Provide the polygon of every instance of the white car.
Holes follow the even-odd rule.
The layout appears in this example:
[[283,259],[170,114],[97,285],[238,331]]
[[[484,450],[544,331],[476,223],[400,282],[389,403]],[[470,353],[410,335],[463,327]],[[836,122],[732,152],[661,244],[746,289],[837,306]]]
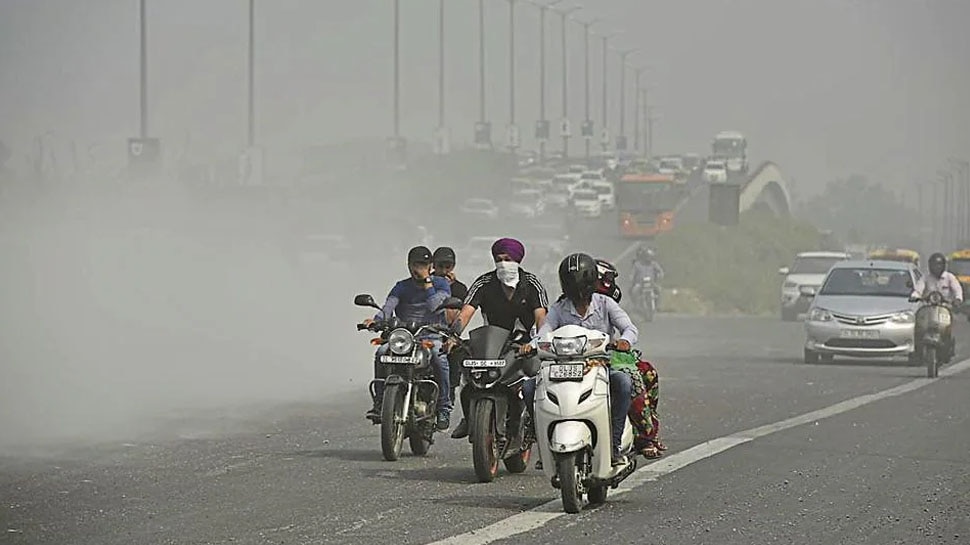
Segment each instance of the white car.
[[498,219],[499,209],[492,200],[481,198],[470,198],[465,201],[459,209],[464,214],[468,214],[482,216],[491,219]]
[[508,208],[510,215],[519,217],[530,218],[535,218],[544,214],[546,205],[543,193],[540,189],[529,189],[518,192],[510,203]]
[[659,162],[658,169],[660,174],[669,175],[677,175],[684,171],[684,163],[682,158],[677,156],[662,157]]
[[581,189],[574,192],[571,200],[574,210],[581,216],[591,218],[596,218],[601,216],[602,212],[602,205],[597,193],[590,189]]
[[605,180],[584,180],[574,187],[573,191],[586,190],[591,190],[597,193],[603,209],[608,211],[616,209],[615,193],[613,183]]
[[804,252],[797,254],[791,267],[784,267],[779,270],[779,274],[785,276],[781,292],[781,316],[783,321],[793,321],[797,319],[798,314],[807,311],[812,301],[812,297],[801,291],[804,287],[807,291],[818,290],[832,266],[840,262],[851,258],[850,254],[843,252],[833,252],[815,251],[813,252]]
[[601,181],[608,181],[604,174],[602,170],[587,170],[580,174],[580,179],[584,181],[596,182]]
[[704,166],[703,177],[705,181],[713,183],[726,183],[728,178],[726,163],[722,160],[708,160]]

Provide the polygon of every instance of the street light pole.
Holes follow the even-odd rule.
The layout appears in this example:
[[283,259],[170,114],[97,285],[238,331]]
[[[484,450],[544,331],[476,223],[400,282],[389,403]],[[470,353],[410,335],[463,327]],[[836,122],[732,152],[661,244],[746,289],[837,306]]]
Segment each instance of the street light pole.
[[637,67],[635,70],[635,104],[634,127],[634,150],[638,155],[640,151],[640,125],[641,103],[641,76],[643,71],[643,67]]
[[[567,91],[568,87],[568,62],[567,39],[566,17],[571,13],[582,8],[576,6],[562,10],[557,10],[561,18],[561,29],[562,91],[562,123],[564,129],[568,118],[568,95]],[[564,159],[568,158],[568,147],[569,135],[564,130],[562,135],[563,143],[563,155]]]
[[948,161],[953,167],[957,174],[958,191],[957,202],[956,204],[958,221],[957,230],[958,235],[956,243],[961,246],[965,245],[970,242],[970,162],[961,159],[949,158]]
[[254,89],[255,51],[255,0],[249,0],[249,21],[248,66],[248,128],[247,139],[248,147],[252,148],[255,144],[255,93]]
[[[590,27],[600,20],[594,19],[590,21],[580,23],[584,28],[584,78],[585,82],[584,115],[584,127],[591,127],[590,110],[590,52],[589,48],[590,36]],[[588,164],[590,160],[590,145],[591,135],[584,135],[585,147],[585,159]]]
[[[602,121],[604,133],[608,136],[608,62],[609,39],[618,35],[621,32],[615,32],[611,34],[605,34],[601,36],[602,40]],[[608,143],[607,138],[603,138],[601,142],[603,152],[607,151],[608,147]]]
[[147,62],[147,34],[146,11],[146,0],[140,0],[140,107],[140,137],[143,139],[147,138],[148,129]]
[[625,85],[626,63],[626,57],[637,50],[637,48],[630,49],[619,51],[620,58],[620,62],[619,66],[620,70],[620,109],[619,132],[618,143],[621,139],[623,142],[623,148],[626,149],[625,140],[626,140],[625,131]]
[[400,57],[399,53],[400,45],[400,0],[394,0],[394,27],[393,31],[394,37],[393,60],[393,73],[393,136],[397,139],[400,135]]
[[[545,21],[546,11],[552,6],[561,2],[563,0],[554,0],[545,4],[535,4],[539,7],[540,13],[540,83],[540,124],[545,125],[546,121],[545,96],[545,89],[546,79],[545,75],[546,67],[546,56]],[[545,154],[546,138],[540,138],[539,145],[540,164],[545,163]]]

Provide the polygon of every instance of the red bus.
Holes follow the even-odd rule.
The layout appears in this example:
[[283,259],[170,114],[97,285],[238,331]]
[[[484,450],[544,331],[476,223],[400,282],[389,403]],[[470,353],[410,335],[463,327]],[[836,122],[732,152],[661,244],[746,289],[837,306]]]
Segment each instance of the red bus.
[[671,175],[657,174],[627,174],[622,177],[616,188],[616,200],[619,218],[619,231],[621,236],[628,238],[650,238],[672,229],[674,221],[674,209],[685,196],[685,187]]

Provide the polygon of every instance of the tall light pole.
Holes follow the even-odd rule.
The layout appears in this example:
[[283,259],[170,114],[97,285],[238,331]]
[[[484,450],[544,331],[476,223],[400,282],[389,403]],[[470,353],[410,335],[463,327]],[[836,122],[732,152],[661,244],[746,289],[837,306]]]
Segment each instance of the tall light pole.
[[146,11],[146,0],[140,0],[140,8],[139,12],[140,20],[140,137],[143,139],[147,138],[148,130],[147,62],[147,34]]
[[634,150],[639,154],[641,149],[640,144],[641,128],[640,124],[641,114],[641,96],[642,92],[641,83],[641,78],[643,71],[647,68],[642,66],[634,68],[636,74],[635,83],[635,97],[634,136]]
[[584,115],[584,121],[582,131],[585,144],[585,159],[588,164],[590,160],[591,139],[593,136],[593,124],[591,120],[590,103],[590,57],[589,45],[591,32],[590,29],[600,19],[594,19],[585,22],[577,21],[584,29],[584,78],[585,82]]
[[518,133],[516,124],[515,109],[515,4],[517,0],[508,0],[509,6],[509,117],[508,144],[509,148],[513,153],[519,144]]
[[536,136],[539,141],[540,164],[545,162],[545,147],[548,136],[548,125],[546,117],[545,101],[546,67],[546,58],[545,51],[546,47],[545,32],[545,21],[546,11],[551,7],[563,1],[561,0],[553,0],[544,4],[532,2],[539,7],[540,13],[540,82],[540,118],[537,124]]
[[970,162],[961,159],[951,158],[947,160],[956,171],[958,180],[957,211],[958,222],[957,231],[958,234],[956,244],[963,246],[970,242]]
[[602,115],[601,121],[603,126],[601,141],[603,152],[607,151],[609,143],[608,102],[608,62],[609,40],[622,32],[612,32],[614,33],[601,35],[602,41]]
[[568,116],[568,58],[566,18],[571,13],[581,9],[580,5],[555,11],[561,16],[561,47],[562,101],[561,135],[563,142],[563,157],[568,159],[568,143],[571,132],[569,129]]
[[627,150],[625,130],[625,88],[626,60],[628,56],[638,50],[638,47],[619,51],[620,61],[619,65],[620,71],[620,108],[619,131],[619,135],[617,139],[617,146],[618,150]]
[[248,126],[247,139],[248,147],[251,148],[255,146],[255,92],[254,87],[255,71],[255,0],[249,0],[249,21],[248,54]]

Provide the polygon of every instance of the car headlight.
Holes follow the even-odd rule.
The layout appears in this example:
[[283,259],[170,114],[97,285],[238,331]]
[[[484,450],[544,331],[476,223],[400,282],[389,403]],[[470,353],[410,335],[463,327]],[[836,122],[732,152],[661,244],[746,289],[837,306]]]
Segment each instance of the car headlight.
[[819,308],[814,308],[809,312],[808,319],[810,321],[819,321],[823,322],[832,320],[832,315],[826,310]]
[[587,336],[577,336],[579,337],[561,338],[554,338],[552,342],[554,351],[556,355],[569,356],[573,356],[580,355],[584,352],[587,341]]
[[900,323],[904,324],[909,323],[914,323],[915,319],[915,313],[912,311],[907,310],[907,311],[898,312],[891,317],[890,320],[895,323]]
[[402,329],[398,329],[391,332],[388,338],[388,343],[391,353],[395,355],[404,355],[409,353],[413,350],[414,340],[412,335],[409,331]]

